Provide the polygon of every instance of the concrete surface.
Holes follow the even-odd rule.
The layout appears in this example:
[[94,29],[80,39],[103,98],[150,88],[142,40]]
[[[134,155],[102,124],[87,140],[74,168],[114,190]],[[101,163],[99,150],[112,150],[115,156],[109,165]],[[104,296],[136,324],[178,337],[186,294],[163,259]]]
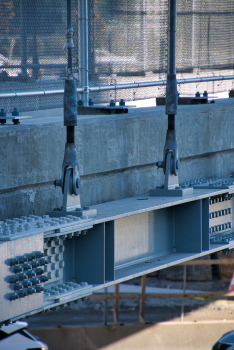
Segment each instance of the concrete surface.
[[[91,205],[147,193],[149,189],[162,184],[164,178],[162,170],[156,168],[155,163],[162,158],[167,126],[167,117],[163,106],[135,109],[131,109],[129,114],[119,115],[79,116],[78,125],[76,129],[76,144],[82,184],[82,205]],[[57,116],[53,116],[55,112],[45,112],[45,118],[38,117],[23,121],[17,126],[9,125],[0,126],[0,174],[1,178],[0,189],[0,219],[16,217],[32,214],[43,215],[46,211],[62,205],[61,188],[54,189],[53,181],[61,176],[61,168],[64,150],[66,133],[60,109]],[[230,174],[234,168],[234,140],[233,136],[234,124],[233,116],[234,102],[231,98],[214,104],[191,106],[179,106],[176,121],[179,155],[181,162],[180,178],[181,182],[202,177],[216,177]]]
[[41,340],[49,345],[49,350],[63,350],[67,349],[72,350],[92,350],[96,349],[109,350],[165,350],[211,350],[212,346],[219,338],[224,333],[234,329],[234,321],[215,321],[213,322],[173,322],[157,323],[153,325],[139,325],[117,326],[81,327],[73,327],[30,329],[31,333],[40,337]]

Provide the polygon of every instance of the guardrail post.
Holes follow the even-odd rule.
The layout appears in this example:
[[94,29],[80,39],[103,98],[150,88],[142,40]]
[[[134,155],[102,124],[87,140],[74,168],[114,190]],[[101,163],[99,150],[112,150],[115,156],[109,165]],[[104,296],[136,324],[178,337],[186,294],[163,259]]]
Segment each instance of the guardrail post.
[[[108,301],[105,297],[104,302],[104,308],[103,317],[103,321],[104,325],[107,325],[107,323],[108,310],[107,303]],[[107,295],[107,287],[105,287],[105,295]]]
[[114,324],[117,325],[119,324],[119,308],[118,310],[119,306],[119,284],[115,284],[115,288],[114,303],[114,307],[113,314]]
[[140,304],[139,319],[139,323],[143,323],[144,325],[145,321],[144,319],[145,309],[145,297],[146,281],[146,277],[148,276],[144,275],[141,278],[141,295]]
[[186,267],[188,266],[184,265],[184,269],[183,280],[183,296],[182,300],[181,313],[181,322],[183,322],[184,316],[184,296],[186,288]]

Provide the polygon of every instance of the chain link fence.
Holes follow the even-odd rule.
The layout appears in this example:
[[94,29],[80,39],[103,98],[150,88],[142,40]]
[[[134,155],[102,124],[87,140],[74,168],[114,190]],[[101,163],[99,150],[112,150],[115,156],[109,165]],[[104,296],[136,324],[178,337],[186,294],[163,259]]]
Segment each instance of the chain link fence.
[[[64,89],[64,79],[66,75],[66,68],[67,58],[63,46],[66,39],[67,25],[67,18],[66,1],[62,0],[42,0],[38,1],[30,0],[1,0],[0,5],[0,93],[12,93],[53,90]],[[63,107],[63,95],[61,94],[45,96],[17,97],[0,99],[0,107],[5,109],[7,112],[11,112],[13,107],[17,107],[20,111],[29,111],[59,107]],[[76,48],[74,54],[77,58],[78,48],[78,22],[77,1],[73,1],[73,16],[74,40]],[[74,64],[78,65],[78,59]]]
[[[157,81],[166,80],[167,62],[168,0],[88,0],[88,73],[90,87],[98,86]],[[63,90],[67,58],[63,46],[66,39],[66,0],[1,0],[0,5],[0,93],[14,93],[23,92]],[[230,0],[177,0],[177,79],[207,76],[232,75],[234,66],[234,2]],[[16,106],[21,112],[26,111],[59,107],[63,107],[63,94],[58,94],[5,98],[0,98],[0,107],[10,113]],[[108,102],[112,99],[118,101],[122,98],[128,101],[144,99],[165,95],[165,86],[155,86],[142,88],[94,92],[90,92],[90,96],[95,103]],[[212,82],[177,85],[180,95],[194,95],[196,91],[207,91],[212,94],[230,90],[233,86],[232,80],[221,80]],[[79,50],[80,0],[73,0],[73,23],[75,48],[73,52],[74,67],[80,68]],[[78,81],[77,86],[82,86]]]
[[[98,0],[89,2],[89,76],[90,86],[105,85],[114,84],[112,85],[157,80],[162,80],[166,79],[167,62],[167,35],[168,13],[168,0],[154,0],[150,1],[140,0],[131,0],[109,1]],[[126,100],[137,100],[151,97],[155,97],[156,92],[160,94],[164,93],[165,87],[147,88],[141,89],[131,89],[105,92],[91,93],[90,95],[95,102],[109,101],[111,98],[117,101],[123,98]]]

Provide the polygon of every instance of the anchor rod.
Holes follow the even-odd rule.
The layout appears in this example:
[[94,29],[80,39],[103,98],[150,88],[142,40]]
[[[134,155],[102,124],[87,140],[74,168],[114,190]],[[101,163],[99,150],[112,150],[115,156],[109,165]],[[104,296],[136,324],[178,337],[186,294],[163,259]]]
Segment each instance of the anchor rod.
[[177,91],[176,70],[176,6],[176,0],[169,0],[169,22],[168,45],[168,71],[167,75],[166,98],[166,106],[165,110],[168,117],[168,128],[167,132],[165,145],[164,149],[164,153],[163,164],[164,172],[166,175],[166,164],[168,164],[166,161],[169,152],[171,152],[171,159],[172,165],[170,173],[173,175],[177,176],[177,171],[179,167],[178,150],[177,145],[175,125],[175,116],[177,113],[177,105],[178,95]]

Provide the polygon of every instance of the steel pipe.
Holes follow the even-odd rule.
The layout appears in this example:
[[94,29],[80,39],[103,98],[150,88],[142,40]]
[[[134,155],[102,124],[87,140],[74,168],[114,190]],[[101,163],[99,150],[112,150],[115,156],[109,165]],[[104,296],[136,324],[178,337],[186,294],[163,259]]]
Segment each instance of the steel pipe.
[[177,15],[176,8],[176,0],[169,0],[168,4],[169,6],[169,16],[168,21],[169,19],[168,48],[168,56],[167,75],[166,98],[165,107],[167,115],[177,115],[177,103],[178,95],[177,90],[176,67],[176,19]]
[[169,3],[169,24],[168,51],[168,74],[173,75],[171,74],[176,74],[176,20],[177,14],[176,9],[177,7],[176,0],[170,0]]
[[[134,88],[138,88],[158,86],[162,86],[166,85],[166,80],[162,80],[158,81],[145,82],[135,83],[122,84],[110,85],[105,85],[101,86],[89,87],[89,92],[95,92],[113,90],[117,90]],[[0,98],[28,97],[33,96],[40,96],[58,94],[63,94],[65,90],[51,90],[35,91],[19,92],[1,93]],[[217,76],[207,77],[187,78],[177,79],[177,85],[181,84],[198,83],[213,81],[230,80],[234,80],[234,75],[230,75],[226,76]],[[83,93],[83,88],[76,88],[77,93]]]
[[87,0],[80,0],[81,17],[80,20],[80,34],[81,32],[80,39],[80,77],[82,89],[82,98],[84,105],[84,106],[88,106],[89,93],[89,89],[88,68],[88,7]]
[[[67,28],[68,32],[73,30],[72,27],[72,4],[71,0],[67,0]],[[68,38],[68,43],[71,45],[69,45],[67,50],[68,52],[68,69],[70,69],[70,73],[72,74],[72,43],[73,43],[71,39],[70,38],[70,42]],[[73,34],[74,33],[71,33],[71,38]]]

